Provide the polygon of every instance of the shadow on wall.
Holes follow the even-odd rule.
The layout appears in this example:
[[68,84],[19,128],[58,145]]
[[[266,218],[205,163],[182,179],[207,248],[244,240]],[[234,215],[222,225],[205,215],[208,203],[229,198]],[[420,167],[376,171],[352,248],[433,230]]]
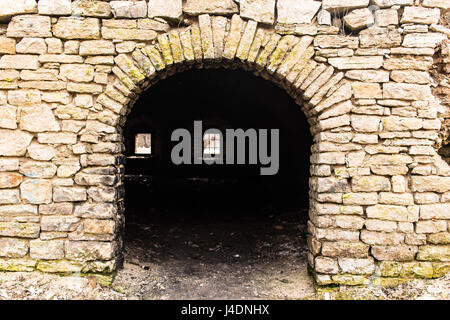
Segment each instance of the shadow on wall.
[[[304,209],[308,207],[308,187],[310,150],[312,139],[305,116],[293,99],[282,89],[270,82],[241,70],[209,69],[187,71],[173,76],[152,86],[138,101],[128,117],[124,131],[127,161],[125,170],[127,215],[148,210],[170,208],[189,210],[200,215],[214,211],[227,210],[227,214],[257,213],[263,210],[271,210],[275,212]],[[204,131],[209,128],[218,128],[223,132],[227,129],[280,129],[280,164],[278,174],[271,176],[260,176],[260,165],[174,165],[170,157],[172,149],[178,142],[171,142],[171,135],[174,129],[183,128],[193,131],[193,122],[201,119]],[[140,133],[151,133],[151,156],[135,156],[135,136]]]

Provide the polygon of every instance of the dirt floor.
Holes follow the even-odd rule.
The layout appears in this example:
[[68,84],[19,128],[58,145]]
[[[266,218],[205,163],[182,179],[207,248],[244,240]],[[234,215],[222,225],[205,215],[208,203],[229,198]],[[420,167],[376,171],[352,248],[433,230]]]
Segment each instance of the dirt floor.
[[189,220],[179,216],[169,224],[164,218],[153,221],[128,220],[125,241],[125,265],[117,274],[112,285],[108,287],[102,286],[93,278],[86,278],[75,275],[69,276],[48,275],[36,272],[30,273],[0,273],[0,299],[197,299],[450,299],[450,277],[432,280],[415,280],[395,288],[370,287],[366,288],[343,287],[332,290],[316,290],[311,277],[308,273],[306,260],[305,225],[300,217],[305,217],[304,213],[290,213],[281,215],[265,215],[257,219],[251,217],[238,219],[231,217],[216,221],[205,219]]

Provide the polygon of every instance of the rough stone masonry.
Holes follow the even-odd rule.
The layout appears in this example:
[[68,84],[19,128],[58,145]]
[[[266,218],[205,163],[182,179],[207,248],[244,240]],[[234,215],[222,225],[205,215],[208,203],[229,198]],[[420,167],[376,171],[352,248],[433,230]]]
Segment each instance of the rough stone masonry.
[[[39,271],[55,273],[111,273],[120,266],[122,258],[123,196],[122,178],[124,161],[122,127],[134,102],[155,82],[187,69],[215,67],[242,68],[282,86],[296,101],[307,117],[314,140],[310,166],[309,263],[318,284],[394,284],[412,277],[434,278],[450,272],[450,166],[437,152],[446,139],[445,120],[449,118],[449,87],[450,57],[449,0],[158,0],[140,1],[0,0],[0,271]],[[437,63],[441,66],[440,80],[436,81],[431,75]]]

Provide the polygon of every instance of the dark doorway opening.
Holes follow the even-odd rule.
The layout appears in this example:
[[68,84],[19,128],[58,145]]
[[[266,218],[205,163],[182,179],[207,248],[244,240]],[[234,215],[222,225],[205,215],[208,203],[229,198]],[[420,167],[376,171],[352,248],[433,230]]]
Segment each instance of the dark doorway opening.
[[[239,285],[252,270],[263,271],[265,267],[288,273],[297,268],[306,269],[306,245],[305,236],[309,197],[308,186],[310,149],[312,142],[308,124],[301,109],[285,91],[268,81],[241,70],[208,69],[187,71],[158,82],[142,95],[128,116],[124,132],[127,160],[125,170],[125,261],[150,272],[158,270],[167,276],[165,291],[153,285],[147,292],[151,297],[158,298],[157,292],[166,293],[169,298],[183,298],[180,294],[188,292],[187,298],[239,298],[264,297],[262,288],[253,290],[250,285],[247,292]],[[178,143],[170,140],[174,129],[185,128],[192,132],[194,121],[202,121],[203,129],[279,129],[279,172],[274,176],[260,176],[260,165],[206,165],[174,165],[171,160],[172,147]],[[205,282],[201,287],[195,279]]]

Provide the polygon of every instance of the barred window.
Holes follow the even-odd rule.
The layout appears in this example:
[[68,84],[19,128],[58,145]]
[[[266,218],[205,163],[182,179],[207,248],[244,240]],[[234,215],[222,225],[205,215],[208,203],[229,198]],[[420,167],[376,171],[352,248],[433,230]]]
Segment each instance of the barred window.
[[135,154],[144,155],[150,155],[151,153],[151,134],[147,133],[139,133],[141,134],[136,134],[135,139]]
[[221,144],[221,139],[220,134],[212,133],[206,133],[208,134],[204,134],[203,141],[203,154],[206,156],[211,156],[220,155],[221,147],[220,142]]

